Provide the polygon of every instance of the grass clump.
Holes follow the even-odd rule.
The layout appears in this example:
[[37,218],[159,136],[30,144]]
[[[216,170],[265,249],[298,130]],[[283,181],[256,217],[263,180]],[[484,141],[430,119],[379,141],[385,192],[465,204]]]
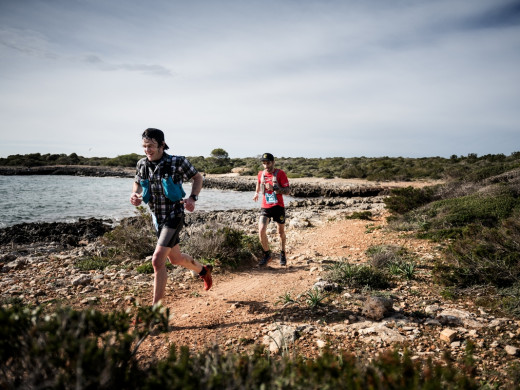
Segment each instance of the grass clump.
[[335,263],[329,267],[325,276],[324,279],[329,282],[338,284],[341,288],[364,288],[368,287],[372,289],[385,289],[391,287],[391,280],[386,273],[376,268],[369,265],[358,265],[350,264],[348,261],[344,260]]
[[416,270],[416,264],[411,254],[403,247],[388,245],[377,245],[369,248],[365,252],[370,260],[370,263],[374,268],[383,270],[395,276],[401,277],[410,280],[415,278]]
[[117,264],[117,262],[112,258],[105,257],[101,256],[88,256],[86,257],[80,258],[75,261],[75,267],[81,271],[102,270],[106,268],[111,265]]

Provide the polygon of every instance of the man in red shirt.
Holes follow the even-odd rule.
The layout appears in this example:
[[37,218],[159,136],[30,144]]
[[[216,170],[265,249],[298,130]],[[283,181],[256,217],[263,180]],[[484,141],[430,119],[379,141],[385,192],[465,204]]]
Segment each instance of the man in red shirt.
[[285,248],[286,242],[285,225],[285,211],[283,195],[288,195],[290,191],[289,182],[287,176],[284,171],[275,168],[274,156],[270,153],[263,153],[261,160],[265,170],[258,172],[258,177],[255,194],[253,199],[256,203],[261,193],[262,199],[261,211],[258,224],[259,228],[259,235],[264,254],[263,258],[259,261],[259,266],[265,266],[272,258],[267,235],[267,226],[271,218],[277,223],[278,231],[281,243],[280,266],[286,266],[286,259]]

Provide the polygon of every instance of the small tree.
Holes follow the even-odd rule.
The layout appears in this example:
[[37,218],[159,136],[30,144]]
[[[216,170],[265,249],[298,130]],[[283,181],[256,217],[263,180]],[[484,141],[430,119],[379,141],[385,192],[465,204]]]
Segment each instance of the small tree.
[[211,151],[211,157],[213,157],[219,160],[221,160],[225,161],[229,160],[229,155],[224,149],[220,148],[216,148]]

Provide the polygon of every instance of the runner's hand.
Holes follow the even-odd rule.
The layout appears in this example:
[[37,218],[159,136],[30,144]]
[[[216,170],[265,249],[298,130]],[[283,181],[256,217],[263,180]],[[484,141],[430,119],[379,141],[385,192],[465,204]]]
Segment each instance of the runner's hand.
[[142,195],[134,192],[131,195],[130,200],[131,204],[135,206],[139,206],[142,202]]
[[183,201],[185,209],[190,212],[193,212],[195,208],[195,202],[192,198],[188,197],[189,198],[184,199],[184,201]]

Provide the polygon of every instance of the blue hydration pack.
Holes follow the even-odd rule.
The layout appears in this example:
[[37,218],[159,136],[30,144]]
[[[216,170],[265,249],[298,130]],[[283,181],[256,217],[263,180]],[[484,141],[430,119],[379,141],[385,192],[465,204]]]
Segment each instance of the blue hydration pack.
[[[166,162],[161,169],[161,173],[162,177],[161,181],[164,193],[165,196],[173,202],[177,202],[183,199],[186,194],[182,186],[182,183],[174,183],[173,176],[177,175],[177,171],[179,164],[180,159],[176,157],[175,170],[171,176],[169,172],[172,172],[172,167],[171,163]],[[151,198],[150,179],[141,179],[140,184],[143,190],[142,195],[143,202],[147,204]]]

